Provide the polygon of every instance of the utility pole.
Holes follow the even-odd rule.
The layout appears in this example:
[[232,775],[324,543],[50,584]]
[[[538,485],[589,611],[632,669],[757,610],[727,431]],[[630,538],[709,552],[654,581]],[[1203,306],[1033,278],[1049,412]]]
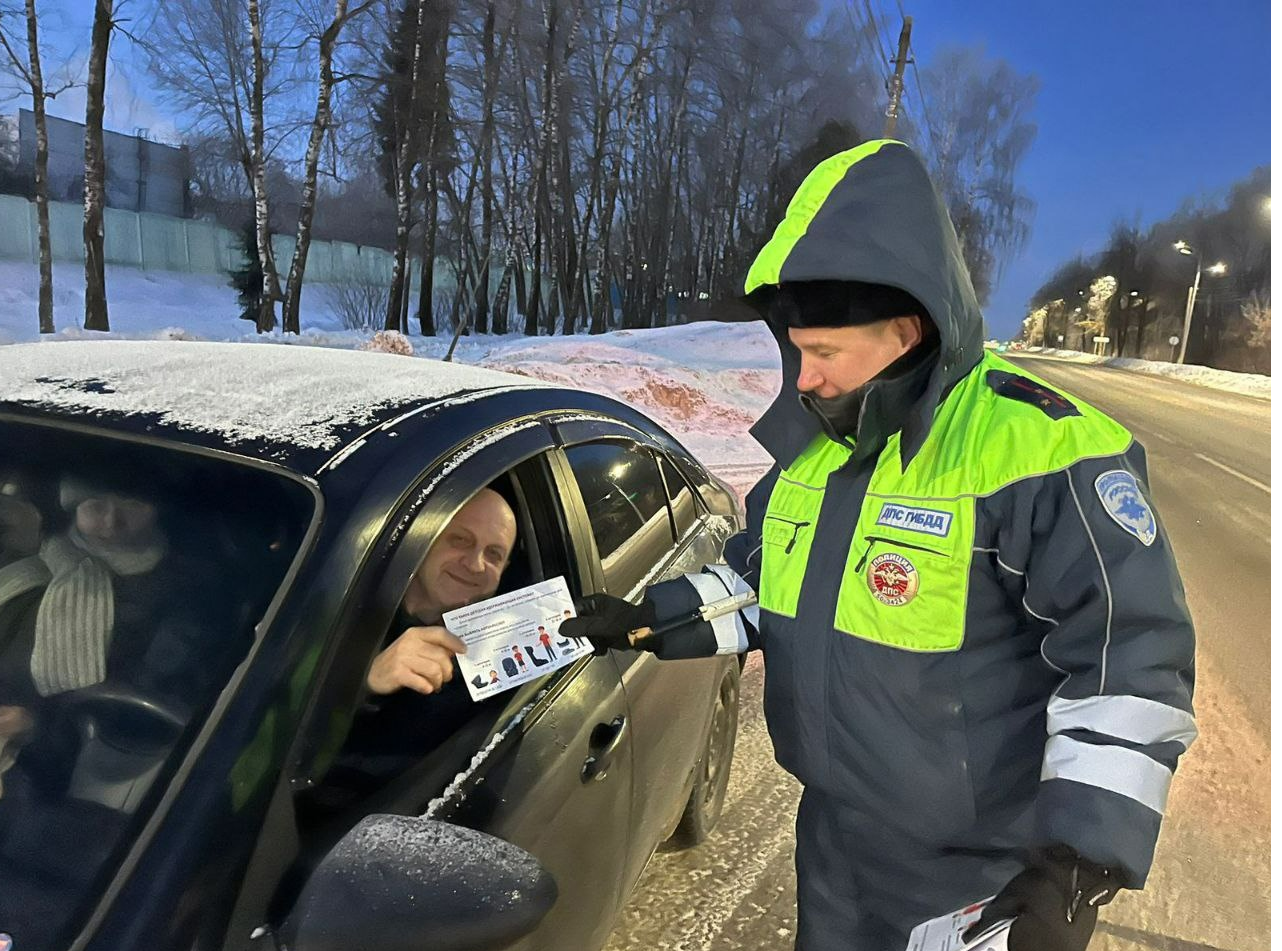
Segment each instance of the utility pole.
[[1200,286],[1200,279],[1202,271],[1202,263],[1201,254],[1197,255],[1197,269],[1194,281],[1187,293],[1185,313],[1178,359],[1178,364],[1184,364],[1185,358],[1197,294]]
[[889,82],[889,101],[886,113],[886,121],[883,132],[883,138],[890,138],[894,134],[899,112],[900,102],[904,86],[903,77],[906,66],[909,61],[908,57],[912,20],[911,16],[904,16],[895,61],[895,71]]

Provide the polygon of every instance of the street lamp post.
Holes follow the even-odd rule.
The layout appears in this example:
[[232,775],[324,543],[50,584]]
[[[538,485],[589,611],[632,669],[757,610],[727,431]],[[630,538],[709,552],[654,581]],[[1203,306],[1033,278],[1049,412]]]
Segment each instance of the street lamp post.
[[[1191,246],[1181,239],[1172,246],[1180,253],[1189,256],[1195,256],[1197,264],[1194,281],[1188,292],[1182,334],[1178,359],[1178,364],[1184,364],[1195,302],[1200,285],[1200,278],[1203,270],[1201,252]],[[1205,270],[1218,276],[1226,273],[1227,267],[1223,262],[1218,262]]]
[[1201,269],[1201,259],[1199,255],[1194,281],[1187,293],[1186,304],[1178,361],[1179,364],[1184,364],[1195,299],[1200,285]]

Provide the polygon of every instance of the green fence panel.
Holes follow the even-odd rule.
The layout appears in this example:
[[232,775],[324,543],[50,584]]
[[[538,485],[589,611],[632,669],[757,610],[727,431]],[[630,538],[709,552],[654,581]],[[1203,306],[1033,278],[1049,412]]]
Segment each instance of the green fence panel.
[[187,249],[187,222],[181,219],[146,213],[138,215],[142,250],[142,265],[145,269],[156,270],[190,271]]
[[38,246],[35,204],[19,196],[0,195],[0,258],[17,259],[25,259],[34,262],[38,261]]
[[[107,207],[104,211],[104,246],[106,263],[139,267],[144,266],[142,226],[137,213]],[[81,232],[83,236],[83,218]]]
[[187,240],[188,266],[193,273],[215,273],[225,269],[220,266],[219,247],[221,239],[218,226],[211,222],[194,220],[184,222]]

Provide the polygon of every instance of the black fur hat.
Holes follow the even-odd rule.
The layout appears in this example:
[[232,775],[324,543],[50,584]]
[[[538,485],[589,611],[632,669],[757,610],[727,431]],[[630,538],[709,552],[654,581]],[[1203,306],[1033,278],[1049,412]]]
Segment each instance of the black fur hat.
[[763,311],[767,321],[776,326],[786,328],[842,327],[869,324],[895,317],[916,314],[929,323],[929,316],[925,308],[914,296],[903,290],[887,285],[854,281],[826,280],[822,281],[786,282],[770,289]]

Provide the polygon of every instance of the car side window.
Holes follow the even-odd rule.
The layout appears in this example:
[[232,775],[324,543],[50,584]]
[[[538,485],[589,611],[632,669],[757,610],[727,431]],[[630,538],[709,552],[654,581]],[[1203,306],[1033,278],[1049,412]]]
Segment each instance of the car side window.
[[697,522],[699,513],[695,500],[693,491],[689,484],[666,456],[660,454],[659,459],[674,520],[677,538],[683,538],[686,534]]
[[624,597],[644,579],[653,567],[670,553],[675,543],[666,490],[654,455],[646,447],[620,440],[609,440],[570,446],[564,451],[582,496],[609,592]]
[[[357,817],[375,803],[390,811],[420,809],[469,759],[515,699],[537,685],[538,681],[474,702],[455,667],[452,677],[428,695],[404,686],[382,696],[371,693],[367,680],[362,689],[366,701],[347,730],[346,738],[324,775],[301,797],[297,805],[303,826],[314,828],[344,812]],[[564,575],[575,591],[568,535],[560,509],[550,496],[552,483],[545,458],[528,460],[487,485],[501,496],[516,516],[517,532],[510,560],[496,581],[498,594],[558,575]],[[412,613],[411,592],[446,609],[470,598],[459,586],[461,566],[433,558],[437,542],[448,545],[451,526],[477,534],[485,530],[485,518],[465,517],[446,526],[435,539],[405,590],[398,593],[400,604],[377,649],[376,658],[388,650],[409,627],[435,626]],[[549,662],[540,653],[527,656],[537,666]],[[460,578],[464,583],[480,583],[480,564],[475,577]]]

